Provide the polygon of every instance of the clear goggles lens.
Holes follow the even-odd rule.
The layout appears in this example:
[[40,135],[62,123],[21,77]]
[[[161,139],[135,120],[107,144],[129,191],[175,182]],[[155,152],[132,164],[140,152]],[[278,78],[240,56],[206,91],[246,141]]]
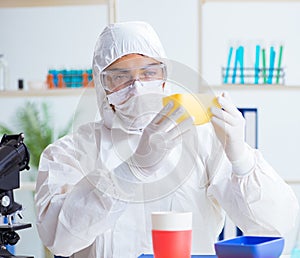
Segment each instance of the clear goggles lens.
[[106,70],[102,72],[100,76],[101,82],[105,90],[111,92],[115,92],[124,88],[132,84],[136,80],[140,80],[141,82],[146,81],[162,80],[166,80],[166,66],[163,64],[152,64],[147,66],[138,68],[128,69],[116,69]]

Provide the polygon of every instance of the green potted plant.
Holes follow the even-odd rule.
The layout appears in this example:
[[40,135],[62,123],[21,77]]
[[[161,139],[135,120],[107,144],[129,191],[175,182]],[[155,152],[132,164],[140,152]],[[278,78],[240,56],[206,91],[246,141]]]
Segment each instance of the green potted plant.
[[[39,164],[40,156],[43,150],[50,144],[57,139],[65,135],[70,131],[71,125],[73,120],[71,119],[63,129],[57,132],[53,126],[53,122],[51,118],[51,114],[49,112],[49,104],[45,103],[27,102],[17,110],[13,120],[14,128],[9,127],[3,124],[0,124],[0,135],[5,134],[16,134],[22,132],[24,133],[25,137],[24,141],[29,150],[30,154],[30,165],[33,170],[37,171]],[[33,180],[31,181],[35,181],[35,174]]]

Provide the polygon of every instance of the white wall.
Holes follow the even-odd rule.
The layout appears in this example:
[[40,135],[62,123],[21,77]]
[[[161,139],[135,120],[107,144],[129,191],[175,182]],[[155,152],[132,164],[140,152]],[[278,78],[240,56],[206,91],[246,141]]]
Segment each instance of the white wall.
[[48,69],[87,69],[91,68],[92,55],[96,39],[108,21],[107,8],[105,5],[93,5],[89,6],[76,6],[44,7],[20,8],[0,8],[0,53],[4,54],[9,66],[9,78],[10,82],[9,89],[17,89],[17,83],[18,79],[23,79],[27,88],[27,81],[45,81]]
[[157,32],[165,48],[168,58],[185,64],[196,70],[198,69],[198,61],[199,57],[198,46],[198,0],[148,0],[117,0],[117,20],[121,21],[140,20],[148,22],[152,25]]

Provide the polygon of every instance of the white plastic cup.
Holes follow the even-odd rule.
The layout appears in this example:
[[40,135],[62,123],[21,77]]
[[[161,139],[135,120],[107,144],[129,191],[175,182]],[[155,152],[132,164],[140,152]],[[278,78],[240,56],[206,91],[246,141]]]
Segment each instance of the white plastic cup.
[[192,232],[192,212],[155,212],[151,214],[152,222],[152,237],[154,256],[156,258],[191,258]]

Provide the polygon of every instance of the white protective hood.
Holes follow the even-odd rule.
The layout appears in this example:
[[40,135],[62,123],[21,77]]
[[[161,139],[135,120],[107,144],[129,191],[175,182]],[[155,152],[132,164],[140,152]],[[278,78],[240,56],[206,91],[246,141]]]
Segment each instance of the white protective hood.
[[103,119],[105,124],[108,128],[112,128],[112,122],[113,112],[107,100],[105,91],[101,84],[100,77],[100,73],[111,64],[118,59],[128,54],[141,54],[161,61],[166,57],[164,49],[156,33],[150,25],[144,22],[124,22],[122,23],[117,23],[107,26],[100,35],[96,43],[93,59],[93,76],[97,94],[97,98],[100,114]]

